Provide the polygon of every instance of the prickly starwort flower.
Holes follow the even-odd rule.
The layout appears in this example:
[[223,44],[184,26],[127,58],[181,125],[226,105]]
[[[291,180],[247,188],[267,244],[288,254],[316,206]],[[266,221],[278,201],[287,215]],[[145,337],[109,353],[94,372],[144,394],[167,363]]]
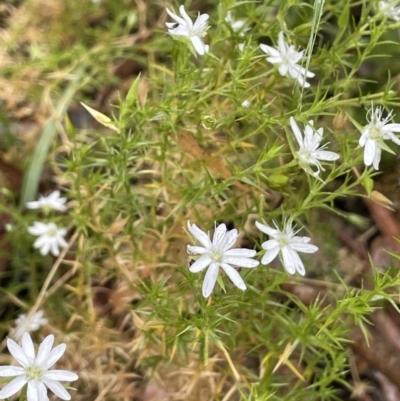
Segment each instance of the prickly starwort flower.
[[47,388],[63,400],[70,400],[71,396],[58,381],[74,381],[78,379],[78,375],[69,371],[63,370],[49,370],[60,358],[64,353],[66,348],[66,344],[60,344],[53,349],[54,335],[48,335],[40,345],[36,357],[34,346],[29,333],[24,333],[22,340],[22,347],[9,338],[7,341],[7,346],[11,354],[21,366],[0,366],[0,377],[16,377],[0,391],[0,399],[8,398],[16,393],[27,383],[27,401],[48,401]]
[[297,80],[302,87],[308,87],[311,85],[306,81],[306,77],[312,78],[315,74],[306,70],[298,64],[303,57],[304,51],[296,51],[294,46],[286,43],[284,39],[284,33],[280,32],[278,36],[278,47],[276,48],[271,47],[264,44],[260,44],[261,50],[269,56],[265,59],[272,64],[277,64],[279,72],[282,76],[288,76]]
[[297,252],[313,253],[319,250],[317,246],[309,244],[310,238],[297,236],[292,227],[292,223],[290,220],[285,223],[282,232],[278,227],[275,222],[273,222],[276,228],[272,228],[264,224],[257,222],[255,223],[258,229],[264,233],[270,236],[270,239],[262,244],[262,248],[267,251],[260,262],[265,265],[269,263],[276,258],[277,255],[280,254],[281,261],[286,271],[290,274],[295,274],[296,271],[302,275],[305,275],[305,270],[304,265]]
[[186,12],[184,7],[182,4],[179,9],[181,16],[180,17],[172,12],[167,8],[166,10],[168,14],[175,22],[166,22],[169,34],[184,39],[189,39],[192,46],[199,55],[203,55],[207,53],[209,49],[209,46],[204,44],[200,37],[205,36],[208,28],[208,24],[209,14],[199,14],[194,24]]
[[[320,160],[327,161],[333,161],[339,159],[339,154],[329,151],[324,150],[327,145],[320,146],[320,143],[323,137],[323,127],[316,130],[314,129],[312,120],[309,121],[304,130],[304,138],[297,124],[293,117],[290,117],[290,124],[295,137],[299,146],[299,150],[295,154],[299,161],[299,165],[307,172],[314,176],[318,176],[321,170],[324,171],[324,169],[321,165]],[[309,165],[315,165],[318,171],[313,171]]]
[[400,139],[395,136],[394,132],[400,132],[400,124],[394,123],[388,123],[392,117],[392,110],[385,119],[382,120],[383,108],[379,106],[374,109],[372,104],[367,114],[367,119],[370,123],[362,129],[359,141],[360,146],[364,147],[364,162],[366,166],[372,165],[377,170],[379,169],[379,165],[381,158],[381,150],[384,149],[391,153],[395,153],[384,143],[384,140],[388,139],[392,140],[395,144],[400,145]]
[[397,1],[379,1],[378,4],[378,9],[386,18],[391,19],[395,21],[400,21],[400,9],[399,2]]
[[33,201],[26,203],[26,207],[30,209],[38,209],[40,208],[44,210],[54,209],[62,212],[66,210],[65,204],[67,200],[65,197],[60,197],[60,191],[56,190],[51,193],[47,196],[40,196],[39,201]]
[[188,230],[202,246],[190,245],[187,246],[188,253],[192,255],[199,255],[200,257],[191,265],[189,270],[193,273],[200,272],[208,267],[204,280],[202,288],[202,293],[205,298],[210,296],[214,288],[219,272],[220,267],[224,270],[235,286],[242,290],[246,290],[246,286],[240,275],[232,266],[248,268],[253,268],[259,265],[258,261],[252,259],[256,254],[256,250],[244,249],[231,249],[235,243],[239,235],[237,229],[227,230],[226,224],[221,224],[215,228],[212,242],[209,236],[195,225],[187,222]]
[[64,238],[67,232],[67,230],[63,228],[58,228],[55,223],[51,222],[50,223],[34,222],[33,226],[28,227],[28,232],[33,235],[38,236],[33,245],[35,249],[39,249],[42,255],[46,255],[50,252],[55,256],[59,256],[59,247],[63,248],[67,246],[67,243]]

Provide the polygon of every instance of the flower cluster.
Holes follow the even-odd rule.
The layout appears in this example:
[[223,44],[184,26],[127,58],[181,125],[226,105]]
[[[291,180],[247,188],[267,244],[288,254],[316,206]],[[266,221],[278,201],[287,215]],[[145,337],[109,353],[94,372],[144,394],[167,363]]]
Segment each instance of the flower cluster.
[[[195,225],[188,222],[187,226],[190,233],[200,245],[188,245],[187,250],[191,257],[198,257],[190,267],[190,272],[197,273],[207,268],[202,287],[202,294],[206,299],[210,296],[215,286],[219,272],[220,267],[238,289],[245,290],[246,286],[242,278],[233,267],[250,268],[256,268],[260,263],[253,258],[256,254],[255,250],[239,248],[232,248],[240,235],[236,229],[228,230],[225,224],[221,224],[215,227],[212,241],[209,235]],[[262,244],[262,248],[267,251],[260,262],[264,265],[268,264],[279,255],[286,271],[290,274],[299,273],[305,276],[305,268],[297,252],[313,253],[319,250],[316,246],[309,244],[310,238],[297,236],[292,227],[292,221],[288,221],[281,232],[274,221],[275,229],[256,221],[256,226],[259,230],[272,238]]]
[[[46,255],[50,252],[54,256],[58,256],[60,252],[59,249],[67,246],[67,243],[64,238],[67,232],[66,228],[60,228],[53,222],[44,223],[44,222],[35,221],[33,225],[27,228],[29,233],[37,237],[33,245],[34,248],[38,249],[42,255]],[[26,207],[30,209],[40,209],[47,215],[53,210],[63,212],[67,210],[65,204],[67,200],[66,198],[60,196],[60,191],[54,191],[46,197],[44,196],[40,196],[39,200],[26,203]]]
[[[359,145],[364,147],[364,162],[366,166],[372,166],[378,170],[381,157],[381,149],[391,152],[390,148],[385,145],[384,140],[389,139],[400,145],[400,141],[392,132],[400,132],[400,124],[387,124],[393,115],[391,111],[385,119],[382,119],[382,108],[378,107],[374,110],[373,104],[367,115],[369,124],[362,129]],[[305,126],[304,137],[292,116],[289,122],[299,147],[299,151],[294,151],[294,155],[297,159],[301,168],[318,179],[320,171],[324,171],[320,161],[336,161],[340,156],[336,153],[325,150],[326,145],[320,146],[323,134],[323,129],[314,130],[312,120]],[[259,48],[269,56],[265,59],[270,63],[276,65],[281,76],[285,76],[297,81],[304,88],[308,88],[311,84],[305,79],[315,77],[314,73],[305,69],[301,64],[304,60],[304,50],[299,51],[292,45],[285,41],[284,32],[280,31],[278,35],[277,48],[260,43]],[[209,16],[205,14],[199,15],[194,24],[182,6],[179,7],[181,18],[167,9],[167,12],[176,23],[167,22],[168,31],[172,36],[187,39],[198,54],[203,55],[209,51],[209,46],[204,44],[200,38],[204,36],[209,27],[207,23]],[[378,1],[378,11],[387,18],[400,21],[400,6],[396,6],[397,2],[393,1]],[[250,27],[246,27],[246,20],[235,20],[229,11],[224,19],[239,36],[243,36]],[[250,102],[246,100],[241,105],[246,108],[250,106]],[[239,48],[243,51],[245,43],[240,43]],[[316,166],[316,172],[311,169],[311,165]]]

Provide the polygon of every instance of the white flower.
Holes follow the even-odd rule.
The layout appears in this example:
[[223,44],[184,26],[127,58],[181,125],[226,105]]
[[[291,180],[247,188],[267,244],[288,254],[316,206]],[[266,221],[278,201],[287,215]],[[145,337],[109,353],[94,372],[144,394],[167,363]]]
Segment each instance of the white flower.
[[248,27],[244,28],[246,23],[246,21],[244,20],[234,20],[230,11],[228,11],[227,16],[226,14],[225,20],[231,27],[233,31],[239,33],[239,36],[244,36],[245,32],[249,30],[250,28]]
[[28,320],[28,314],[20,314],[15,321],[15,328],[14,333],[12,337],[17,341],[22,337],[25,332],[29,332],[36,331],[43,325],[47,324],[47,319],[42,317],[44,313],[43,310],[39,310]]
[[59,247],[63,248],[67,246],[67,243],[64,238],[67,232],[67,230],[63,228],[59,229],[54,222],[49,222],[51,223],[34,222],[33,226],[28,227],[28,232],[33,235],[38,236],[33,245],[35,249],[40,249],[40,254],[45,255],[49,253],[49,251],[55,256],[59,256]]
[[391,19],[395,21],[400,21],[400,7],[395,5],[397,4],[398,6],[399,1],[379,1],[378,4],[378,9],[386,18]]
[[381,158],[381,149],[383,148],[391,153],[395,153],[384,143],[384,139],[391,139],[395,144],[400,145],[400,140],[395,136],[393,132],[400,132],[400,124],[392,123],[388,124],[388,122],[392,117],[392,110],[385,119],[382,119],[383,109],[382,107],[378,107],[374,110],[372,103],[370,110],[367,113],[367,119],[370,123],[362,129],[359,141],[360,146],[364,147],[364,162],[366,166],[372,165],[378,171]]
[[201,256],[191,265],[189,270],[193,273],[199,272],[208,267],[204,280],[202,288],[202,293],[205,298],[210,296],[214,288],[216,282],[220,267],[224,270],[235,286],[242,290],[246,290],[246,286],[240,275],[232,266],[248,268],[253,268],[258,266],[259,262],[251,258],[256,255],[256,251],[248,249],[230,249],[235,243],[239,235],[237,229],[227,230],[225,223],[215,228],[212,242],[209,235],[200,229],[195,224],[191,225],[188,221],[188,230],[202,246],[187,245],[188,254],[197,255]]
[[66,348],[66,344],[60,344],[52,350],[54,339],[53,335],[47,336],[41,344],[36,357],[33,343],[29,333],[24,333],[22,340],[22,347],[12,340],[7,338],[7,346],[11,354],[22,367],[16,366],[0,366],[0,377],[16,377],[0,391],[0,399],[8,398],[16,393],[27,383],[27,401],[48,401],[47,388],[63,400],[70,400],[71,396],[58,381],[74,381],[78,379],[78,375],[74,373],[64,370],[49,370],[60,358],[64,353]]
[[298,232],[294,232],[292,226],[292,222],[290,221],[284,224],[284,228],[281,232],[274,221],[275,229],[258,222],[255,223],[258,229],[272,238],[262,244],[262,248],[267,251],[260,262],[265,265],[271,262],[278,254],[280,252],[281,261],[286,271],[290,274],[295,274],[296,271],[302,275],[305,275],[305,268],[297,252],[313,253],[319,250],[317,246],[309,244],[310,238],[306,237],[301,237],[294,235]]
[[248,108],[249,108],[251,104],[249,100],[244,100],[241,105],[243,106],[241,107]]
[[38,201],[27,202],[26,207],[32,209],[37,209],[41,208],[46,210],[53,209],[60,211],[65,211],[66,209],[65,204],[67,200],[66,198],[60,196],[60,191],[56,190],[50,194],[46,197],[41,195]]
[[237,46],[240,52],[243,52],[245,48],[245,43],[239,43]]
[[171,12],[168,8],[166,10],[169,15],[177,23],[171,22],[166,22],[169,34],[180,37],[189,39],[192,45],[196,52],[200,55],[206,54],[209,50],[209,46],[204,44],[200,38],[206,35],[206,31],[209,27],[207,23],[209,16],[208,14],[199,14],[194,24],[191,19],[186,12],[184,7],[182,4],[179,9],[180,13],[182,17],[180,17]]
[[[327,145],[320,146],[320,143],[323,137],[323,127],[315,131],[312,120],[310,120],[308,125],[305,125],[304,134],[304,139],[297,124],[293,117],[290,117],[290,123],[292,130],[300,148],[295,154],[299,161],[299,165],[307,172],[314,176],[318,176],[321,170],[325,171],[319,160],[328,161],[333,161],[339,159],[340,155],[334,152],[323,150]],[[315,165],[318,171],[313,171],[309,165]]]
[[271,57],[266,58],[267,61],[273,64],[278,64],[279,73],[283,76],[288,76],[298,81],[301,86],[309,88],[310,84],[306,82],[306,77],[313,78],[315,74],[306,70],[297,63],[303,58],[304,51],[297,52],[294,46],[287,44],[284,40],[284,33],[281,31],[278,36],[278,47],[276,48],[271,47],[264,44],[260,44],[261,50]]

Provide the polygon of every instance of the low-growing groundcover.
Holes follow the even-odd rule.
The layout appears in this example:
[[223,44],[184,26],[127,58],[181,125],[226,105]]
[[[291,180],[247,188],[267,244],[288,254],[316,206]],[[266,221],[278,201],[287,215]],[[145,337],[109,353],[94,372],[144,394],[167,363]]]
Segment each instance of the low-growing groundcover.
[[197,0],[184,2],[129,0],[20,0],[0,4],[2,42],[0,64],[0,184],[1,188],[0,323],[0,396],[43,401],[49,396],[77,400],[254,400],[397,400],[400,392],[399,263],[399,149],[400,142],[399,53],[400,4],[394,1],[267,1]]

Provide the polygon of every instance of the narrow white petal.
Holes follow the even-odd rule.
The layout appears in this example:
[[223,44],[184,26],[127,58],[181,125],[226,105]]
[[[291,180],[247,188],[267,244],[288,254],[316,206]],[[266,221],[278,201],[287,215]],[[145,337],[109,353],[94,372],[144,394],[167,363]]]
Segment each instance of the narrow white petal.
[[395,135],[391,132],[384,132],[383,137],[384,139],[388,139],[392,140],[395,144],[400,145],[400,139]]
[[25,373],[25,369],[21,367],[11,366],[0,366],[0,377],[11,377],[23,375]]
[[266,241],[262,243],[262,248],[267,251],[270,251],[268,250],[278,247],[279,249],[279,242],[277,240],[273,239]]
[[33,360],[35,357],[35,351],[34,347],[30,334],[27,332],[25,332],[22,338],[22,349],[25,354],[29,359]]
[[280,57],[282,61],[281,54],[277,49],[276,49],[270,46],[264,44],[260,44],[260,47],[263,52],[273,57]]
[[54,241],[51,244],[50,242],[51,247],[51,251],[52,255],[56,257],[58,256],[60,252],[59,253],[58,243]]
[[7,346],[11,354],[21,366],[25,367],[25,368],[30,365],[30,362],[20,346],[16,344],[16,342],[11,339],[7,338]]
[[189,271],[193,273],[197,273],[205,269],[212,261],[212,260],[209,254],[204,254],[190,266]]
[[242,278],[238,272],[232,267],[229,264],[223,263],[221,265],[222,268],[236,287],[243,291],[247,288]]
[[202,288],[202,293],[205,298],[208,298],[211,294],[214,288],[217,278],[219,270],[219,265],[216,263],[211,263],[211,264],[208,269],[204,278],[204,280]]
[[286,75],[289,70],[287,65],[285,64],[281,64],[278,69],[278,70],[280,74],[280,75],[285,76],[286,76]]
[[197,36],[191,36],[190,39],[192,43],[194,48],[199,55],[204,55],[206,52],[205,46],[202,40]]
[[396,123],[390,123],[392,124],[388,124],[382,127],[382,131],[387,132],[400,132],[400,124]]
[[37,209],[41,207],[41,203],[38,201],[31,201],[26,203],[26,207],[29,209]]
[[179,7],[179,11],[181,15],[185,21],[186,25],[191,28],[193,27],[193,23],[191,19],[186,12],[185,9],[184,5],[182,5]]
[[8,398],[13,395],[17,393],[27,382],[27,380],[25,376],[19,376],[15,378],[3,388],[0,392],[0,398],[3,399]]
[[70,400],[71,398],[70,394],[66,391],[66,390],[58,381],[45,378],[44,377],[43,381],[46,386],[55,394],[60,398],[64,400]]
[[249,268],[253,268],[258,266],[259,262],[253,259],[245,257],[235,256],[230,256],[226,257],[226,255],[223,260],[224,263],[227,263],[238,267]]
[[290,245],[290,249],[291,248],[297,252],[312,253],[316,252],[318,251],[318,247],[314,245],[302,242],[295,241],[291,241]]
[[366,142],[370,135],[369,125],[362,130],[360,139],[359,140],[359,145],[363,147],[364,147]]
[[294,118],[292,117],[290,117],[289,122],[290,120],[290,125],[294,134],[295,137],[300,147],[303,146],[303,140],[301,132]]
[[373,167],[377,170],[379,169],[379,165],[381,158],[381,148],[378,146],[377,145],[375,156],[373,162]]
[[191,225],[189,220],[187,224],[187,226],[189,231],[200,243],[204,247],[208,249],[210,249],[211,245],[211,242],[209,236],[203,231],[196,226],[196,224]]
[[314,157],[315,157],[320,160],[330,161],[334,161],[340,158],[340,155],[334,152],[330,151],[316,151],[314,152],[313,153]]
[[226,251],[230,249],[235,243],[236,242],[239,235],[238,230],[236,229],[232,229],[226,233],[225,240],[223,244],[221,244],[221,249],[222,251]]
[[62,343],[55,347],[50,353],[47,359],[48,360],[45,360],[41,366],[42,366],[44,370],[45,370],[49,369],[52,365],[58,361],[64,353],[66,349],[66,344]]
[[283,61],[281,56],[273,56],[271,57],[267,57],[266,59],[269,63],[273,64],[282,63],[282,61]]
[[47,241],[48,242],[43,243],[43,245],[39,247],[36,241],[34,244],[34,247],[40,249],[40,252],[43,256],[48,254],[51,247],[51,243]]
[[44,373],[44,377],[45,379],[61,381],[74,381],[78,379],[79,377],[78,375],[72,372],[65,370],[51,370]]
[[214,231],[212,243],[214,247],[218,248],[222,248],[224,245],[226,240],[227,230],[226,226],[225,224],[221,224],[217,226]]
[[241,248],[233,248],[235,249],[230,249],[225,252],[224,255],[227,256],[235,256],[246,257],[250,257],[250,258],[255,256],[257,252],[254,250],[247,249]]
[[262,264],[265,265],[269,264],[271,261],[275,259],[279,252],[280,248],[278,247],[271,249],[268,251],[266,253],[263,257],[261,261]]
[[366,142],[364,150],[364,162],[366,166],[370,166],[373,162],[375,158],[376,151],[378,147],[378,146],[374,140],[370,139],[369,138]]
[[[51,351],[54,341],[54,335],[48,335],[39,346],[38,353],[36,359],[36,363],[44,369],[45,363],[47,361]],[[51,365],[46,368],[46,370],[51,366]]]
[[283,264],[286,271],[290,274],[295,274],[297,266],[298,259],[294,255],[298,256],[297,253],[290,248],[286,246],[282,248],[282,254]]
[[262,232],[270,236],[275,236],[278,234],[278,230],[272,228],[264,224],[260,223],[257,221],[256,220],[255,224],[258,229]]
[[188,253],[195,255],[209,253],[209,249],[204,248],[204,247],[189,245],[187,245],[187,249]]
[[48,401],[48,398],[46,389],[44,385],[44,384],[37,380],[31,380],[28,382],[27,393],[27,400],[30,401]]
[[184,19],[171,12],[167,7],[166,10],[169,16],[173,19],[179,24],[182,25],[186,25],[186,23]]

